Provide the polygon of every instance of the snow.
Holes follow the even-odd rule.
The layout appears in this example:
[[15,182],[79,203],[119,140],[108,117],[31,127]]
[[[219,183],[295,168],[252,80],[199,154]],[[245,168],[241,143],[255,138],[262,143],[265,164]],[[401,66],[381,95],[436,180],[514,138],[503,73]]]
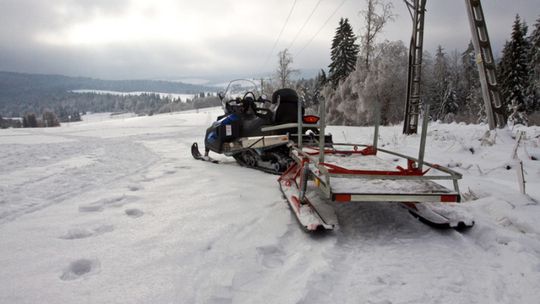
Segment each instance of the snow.
[[332,187],[332,191],[337,194],[343,193],[348,194],[397,194],[442,194],[453,193],[452,189],[446,188],[437,183],[431,181],[413,180],[362,180],[347,178],[336,178],[332,177],[330,180],[330,186]]
[[349,170],[361,170],[366,168],[370,168],[371,170],[392,171],[397,171],[396,164],[392,163],[393,162],[384,161],[377,156],[352,155],[349,157],[342,157],[338,155],[329,155],[325,157],[325,162],[333,164]]
[[[205,129],[222,110],[217,108],[145,117],[101,118],[46,129],[0,129],[0,303],[537,303],[540,296],[540,187],[540,162],[531,160],[526,155],[539,155],[540,127],[518,127],[528,134],[517,154],[524,161],[527,195],[520,194],[515,170],[512,166],[512,152],[518,128],[498,130],[492,146],[482,144],[487,125],[430,124],[426,160],[451,167],[464,175],[460,185],[465,202],[458,207],[475,216],[476,226],[465,232],[435,230],[419,222],[394,203],[335,204],[340,229],[322,235],[303,232],[283,199],[275,176],[238,166],[232,159],[217,155],[220,165],[193,160],[189,151],[192,141],[202,142]],[[383,148],[415,156],[420,136],[401,136],[401,126],[381,127],[379,143]],[[330,127],[336,141],[371,143],[373,130],[370,128]]]

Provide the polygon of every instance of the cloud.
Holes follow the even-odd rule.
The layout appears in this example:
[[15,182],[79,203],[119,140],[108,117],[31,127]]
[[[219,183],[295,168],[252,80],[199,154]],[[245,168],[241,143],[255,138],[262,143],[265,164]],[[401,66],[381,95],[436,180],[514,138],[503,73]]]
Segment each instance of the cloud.
[[[218,74],[257,74],[274,69],[277,52],[290,45],[317,1],[299,1],[274,52],[270,53],[292,4],[292,0],[277,0],[270,2],[239,0],[210,1],[174,0],[145,1],[139,0],[57,0],[53,1],[31,0],[3,0],[0,4],[0,70],[5,70],[87,76],[115,79],[122,78],[203,77]],[[290,50],[294,56],[313,37],[313,42],[293,60],[295,68],[322,68],[328,65],[331,40],[340,17],[347,17],[358,34],[362,28],[362,20],[358,13],[363,7],[363,1],[348,1],[318,35],[314,36],[341,0],[322,0],[319,7]],[[428,1],[426,24],[425,50],[433,50],[439,43],[448,50],[466,47],[470,36],[463,2],[452,1]],[[484,2],[491,38],[498,49],[509,35],[515,13],[520,12],[530,24],[538,16],[532,16],[537,10],[536,0]],[[409,41],[411,28],[410,18],[404,4],[396,0],[394,10],[399,15],[394,22],[388,25],[380,39]]]

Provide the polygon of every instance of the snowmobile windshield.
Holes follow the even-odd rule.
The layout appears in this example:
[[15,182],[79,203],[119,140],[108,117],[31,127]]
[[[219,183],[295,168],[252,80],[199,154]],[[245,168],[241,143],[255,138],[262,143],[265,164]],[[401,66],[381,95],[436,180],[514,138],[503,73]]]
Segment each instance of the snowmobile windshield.
[[236,100],[242,100],[246,98],[252,98],[254,102],[258,101],[260,96],[260,92],[258,87],[255,82],[247,79],[237,79],[230,82],[226,88],[225,92],[221,92],[219,93],[224,111],[226,112],[226,106],[228,102]]

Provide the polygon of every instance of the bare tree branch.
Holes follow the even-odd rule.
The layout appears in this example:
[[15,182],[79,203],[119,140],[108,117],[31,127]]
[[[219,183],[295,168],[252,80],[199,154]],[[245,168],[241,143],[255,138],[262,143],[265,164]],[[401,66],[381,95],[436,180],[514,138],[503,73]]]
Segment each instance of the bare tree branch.
[[377,36],[389,21],[393,21],[395,16],[392,12],[393,4],[384,0],[366,0],[367,8],[359,13],[364,16],[365,21],[364,32],[361,36],[361,55],[363,58],[364,65],[366,69],[369,69],[370,61],[374,48],[375,41]]

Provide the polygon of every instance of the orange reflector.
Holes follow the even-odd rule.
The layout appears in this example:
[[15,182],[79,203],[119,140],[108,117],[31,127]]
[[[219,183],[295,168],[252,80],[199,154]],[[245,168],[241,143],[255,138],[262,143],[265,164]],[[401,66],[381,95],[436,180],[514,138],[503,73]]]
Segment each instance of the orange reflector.
[[350,202],[351,200],[351,195],[349,194],[335,194],[334,196],[334,200],[338,202]]
[[457,201],[457,196],[453,195],[441,195],[441,202],[457,202],[458,200]]
[[320,118],[318,116],[312,115],[307,115],[303,117],[303,122],[306,123],[314,124],[318,122]]

